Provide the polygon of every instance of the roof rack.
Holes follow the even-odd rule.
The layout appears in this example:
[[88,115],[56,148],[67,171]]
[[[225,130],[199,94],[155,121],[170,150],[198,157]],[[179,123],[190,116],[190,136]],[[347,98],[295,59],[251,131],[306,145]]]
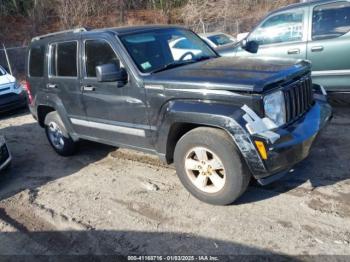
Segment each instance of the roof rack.
[[68,33],[74,33],[85,32],[89,30],[83,27],[82,28],[78,28],[67,30],[51,33],[35,37],[32,40],[32,42],[37,41],[44,38],[57,35]]

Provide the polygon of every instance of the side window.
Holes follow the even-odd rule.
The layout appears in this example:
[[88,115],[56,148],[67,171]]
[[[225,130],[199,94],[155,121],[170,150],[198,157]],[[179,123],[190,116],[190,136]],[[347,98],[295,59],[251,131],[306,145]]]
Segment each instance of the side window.
[[85,42],[85,54],[86,76],[89,77],[96,77],[96,66],[102,65],[104,64],[119,63],[119,58],[118,60],[117,56],[112,48],[106,41],[100,40],[89,40]]
[[45,46],[35,46],[37,47],[32,47],[30,51],[29,64],[29,76],[34,77],[43,77],[44,75],[44,70],[45,50]]
[[350,2],[338,2],[336,3],[326,4],[315,7],[313,11],[312,34],[312,39],[314,40],[335,38],[343,35],[350,31]]
[[269,18],[259,27],[250,35],[249,40],[253,40],[259,42],[260,45],[291,42],[302,41],[303,37],[304,25],[304,12],[301,10],[291,12],[283,13],[275,15]]
[[51,56],[50,65],[50,76],[63,77],[77,77],[77,42],[66,42],[62,43],[52,44],[50,47],[50,58]]

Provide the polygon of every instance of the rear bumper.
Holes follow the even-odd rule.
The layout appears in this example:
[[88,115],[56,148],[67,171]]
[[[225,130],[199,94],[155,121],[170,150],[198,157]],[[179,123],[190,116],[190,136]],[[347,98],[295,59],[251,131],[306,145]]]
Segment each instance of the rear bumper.
[[6,112],[17,109],[26,107],[27,105],[27,99],[25,91],[23,91],[18,94],[16,93],[10,93],[3,95],[0,96],[0,113],[5,112]]
[[[262,173],[253,174],[260,184],[265,185],[274,181],[289,173],[293,166],[308,157],[312,145],[315,140],[322,130],[332,117],[332,108],[324,99],[316,99],[315,104],[305,115],[293,124],[275,131],[280,135],[280,139],[276,143],[271,144],[267,141],[265,141],[268,156],[266,160],[262,160],[266,171]],[[261,138],[253,137],[253,141],[257,139],[261,141]]]

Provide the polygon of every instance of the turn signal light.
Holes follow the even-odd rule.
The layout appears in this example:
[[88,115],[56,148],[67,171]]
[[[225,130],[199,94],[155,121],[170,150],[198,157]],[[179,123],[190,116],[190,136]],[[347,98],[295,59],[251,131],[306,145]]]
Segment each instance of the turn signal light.
[[263,160],[267,160],[268,158],[266,148],[265,149],[265,144],[263,142],[259,141],[255,141],[255,143],[260,154]]

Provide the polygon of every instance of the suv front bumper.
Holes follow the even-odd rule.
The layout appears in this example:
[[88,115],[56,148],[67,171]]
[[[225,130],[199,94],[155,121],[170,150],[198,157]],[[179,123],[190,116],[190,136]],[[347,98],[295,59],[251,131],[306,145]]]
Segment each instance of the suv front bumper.
[[[276,133],[280,135],[280,139],[273,144],[266,140],[264,142],[267,153],[267,159],[262,161],[265,172],[256,172],[251,168],[253,174],[260,184],[266,185],[276,180],[289,173],[293,166],[308,157],[312,144],[321,131],[332,117],[332,107],[323,99],[318,99],[316,98],[313,106],[307,113],[294,123],[274,131]],[[262,141],[262,138],[257,136],[251,136],[252,141]],[[260,155],[257,150],[256,148],[256,153]]]
[[4,94],[0,96],[0,113],[9,111],[17,109],[26,107],[27,105],[27,100],[25,91],[23,91],[19,93],[10,93]]

